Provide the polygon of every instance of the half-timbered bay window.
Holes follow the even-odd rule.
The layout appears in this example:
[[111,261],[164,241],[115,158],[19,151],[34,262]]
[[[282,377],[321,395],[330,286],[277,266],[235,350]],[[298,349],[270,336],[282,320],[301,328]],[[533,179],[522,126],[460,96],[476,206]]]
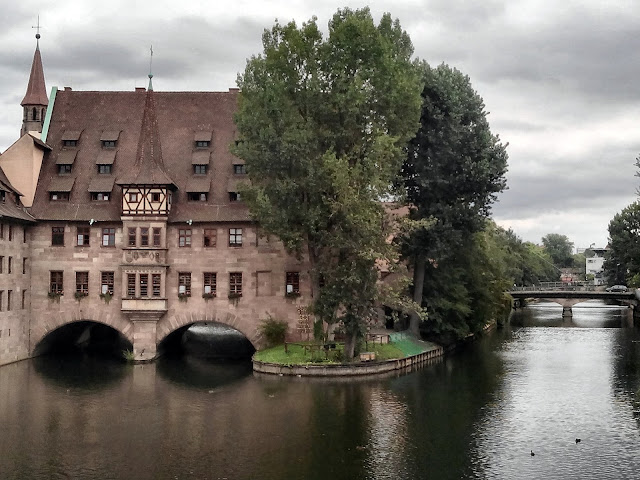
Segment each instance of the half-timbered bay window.
[[300,294],[300,285],[299,272],[286,272],[286,294]]
[[237,247],[241,247],[242,245],[242,228],[230,228],[229,231],[229,246]]
[[101,274],[101,294],[104,295],[108,294],[113,296],[114,290],[114,271],[102,271]]
[[216,273],[212,272],[204,272],[203,292],[204,296],[215,296],[217,288],[217,277]]
[[127,186],[123,188],[122,207],[122,213],[125,215],[165,215],[169,213],[170,203],[167,188],[163,186]]
[[180,272],[178,275],[178,296],[191,296],[191,272]]
[[89,272],[76,272],[76,294],[81,295],[88,295]]
[[63,283],[63,271],[50,271],[50,284],[49,293],[53,294],[62,295],[64,290]]
[[237,297],[242,295],[242,272],[231,272],[229,275],[229,297]]
[[184,229],[179,229],[179,247],[190,247],[191,245],[191,239],[192,231],[189,227]]

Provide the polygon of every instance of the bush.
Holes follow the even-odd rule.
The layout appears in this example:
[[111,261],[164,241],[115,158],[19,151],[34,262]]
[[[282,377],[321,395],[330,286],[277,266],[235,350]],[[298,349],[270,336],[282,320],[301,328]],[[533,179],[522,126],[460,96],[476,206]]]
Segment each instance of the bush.
[[288,327],[288,324],[284,321],[278,320],[270,316],[267,319],[262,321],[259,328],[262,334],[266,339],[269,346],[272,346],[284,343]]

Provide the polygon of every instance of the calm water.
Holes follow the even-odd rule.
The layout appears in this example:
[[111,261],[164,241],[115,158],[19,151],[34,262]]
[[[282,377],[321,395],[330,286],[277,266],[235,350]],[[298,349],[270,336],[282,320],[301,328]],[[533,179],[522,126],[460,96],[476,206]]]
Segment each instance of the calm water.
[[219,363],[187,357],[180,360],[165,359],[155,364],[135,367],[88,358],[40,358],[0,368],[0,479],[466,479],[616,479],[640,477],[640,413],[634,393],[640,386],[640,333],[628,325],[627,310],[592,302],[575,307],[573,321],[562,321],[560,306],[542,303],[517,313],[509,329],[498,331],[441,362],[401,376],[343,381],[254,376],[248,363]]

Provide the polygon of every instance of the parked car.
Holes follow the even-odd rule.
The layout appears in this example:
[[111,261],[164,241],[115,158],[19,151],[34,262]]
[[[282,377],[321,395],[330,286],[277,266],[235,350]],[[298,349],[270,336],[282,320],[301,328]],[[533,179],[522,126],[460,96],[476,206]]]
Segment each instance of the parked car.
[[627,287],[623,285],[614,285],[605,289],[608,292],[627,292]]

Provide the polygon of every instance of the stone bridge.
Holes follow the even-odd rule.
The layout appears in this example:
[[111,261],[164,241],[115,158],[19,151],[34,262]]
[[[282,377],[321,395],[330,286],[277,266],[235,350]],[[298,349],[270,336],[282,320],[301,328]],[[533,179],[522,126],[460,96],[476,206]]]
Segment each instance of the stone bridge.
[[563,316],[572,316],[572,307],[577,304],[585,301],[594,299],[611,300],[616,300],[629,305],[634,311],[634,319],[636,316],[637,308],[640,302],[640,295],[639,290],[623,292],[610,292],[576,288],[566,287],[562,289],[542,290],[524,287],[507,292],[516,300],[514,306],[516,307],[525,305],[525,300],[530,299],[543,299],[552,301],[559,304],[563,307]]

